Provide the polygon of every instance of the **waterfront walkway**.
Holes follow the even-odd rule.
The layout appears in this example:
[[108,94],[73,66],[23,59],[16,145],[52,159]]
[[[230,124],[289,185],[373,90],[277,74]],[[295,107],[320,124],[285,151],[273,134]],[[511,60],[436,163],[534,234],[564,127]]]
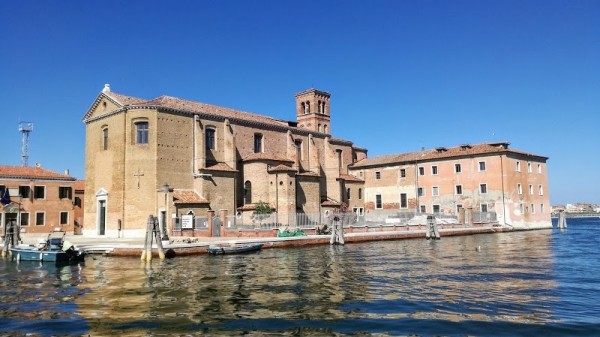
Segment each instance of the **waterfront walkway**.
[[[171,250],[171,256],[199,254],[206,254],[208,246],[215,245],[231,245],[239,243],[262,243],[264,249],[322,244],[329,244],[331,235],[307,235],[294,237],[213,237],[172,237],[170,242],[163,245],[165,250]],[[103,254],[111,256],[141,256],[144,245],[144,238],[85,237],[76,235],[67,235],[66,239],[74,244],[79,248],[87,251],[92,254]],[[413,230],[366,232],[344,234],[345,243],[351,243],[371,241],[410,239],[425,239],[426,229],[415,229]],[[441,240],[448,236],[469,235],[513,231],[510,227],[488,225],[479,227],[467,227],[440,229]],[[40,234],[22,234],[23,243],[35,245],[41,239],[47,237]],[[157,255],[156,242],[153,246],[153,253]]]

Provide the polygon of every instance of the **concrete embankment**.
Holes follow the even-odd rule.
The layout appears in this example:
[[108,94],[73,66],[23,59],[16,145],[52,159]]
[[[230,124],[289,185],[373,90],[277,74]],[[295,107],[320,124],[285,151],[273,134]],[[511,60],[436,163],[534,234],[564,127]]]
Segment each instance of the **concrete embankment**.
[[[263,243],[263,249],[326,244],[330,243],[330,235],[308,235],[293,237],[242,238],[222,237],[196,237],[192,238],[178,237],[171,237],[171,242],[164,245],[164,249],[171,251],[171,256],[177,256],[201,254],[206,254],[208,246],[215,245],[230,245],[242,243]],[[144,238],[122,238],[88,237],[70,235],[65,238],[80,248],[92,254],[102,254],[110,256],[140,256],[144,247]],[[351,233],[344,234],[345,243],[354,243],[370,241],[413,239],[425,239],[425,229],[417,229],[418,230],[386,231]],[[440,229],[441,238],[452,236],[484,234],[513,231],[512,227],[497,226],[483,226],[479,227],[469,227]],[[24,244],[34,244],[43,236],[32,234],[27,234],[22,237]],[[153,253],[157,255],[156,242],[153,246]]]

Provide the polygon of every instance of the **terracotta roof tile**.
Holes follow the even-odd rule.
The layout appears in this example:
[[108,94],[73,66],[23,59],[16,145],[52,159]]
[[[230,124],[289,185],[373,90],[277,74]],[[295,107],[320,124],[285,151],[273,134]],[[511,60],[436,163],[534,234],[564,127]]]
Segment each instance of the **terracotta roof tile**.
[[204,170],[223,171],[235,171],[232,167],[225,163],[218,163],[200,170]]
[[538,157],[544,159],[548,159],[545,157],[516,150],[508,149],[509,142],[499,142],[497,143],[487,143],[471,145],[465,144],[453,147],[447,148],[440,147],[436,149],[418,151],[414,152],[378,156],[370,158],[367,158],[355,163],[349,168],[353,169],[390,164],[415,162],[416,161],[422,162],[424,161],[449,158],[471,156],[498,153],[512,153]]
[[9,166],[0,166],[0,178],[25,179],[40,179],[59,180],[63,180],[74,181],[77,179],[67,175],[48,170],[40,167]]
[[135,97],[123,95],[112,92],[104,92],[105,96],[106,95],[118,103],[122,105],[126,105],[141,104],[147,101],[147,100]]
[[293,163],[294,161],[288,158],[268,153],[252,153],[244,158],[243,161],[245,162],[252,161],[267,160],[283,162],[288,162]]
[[346,174],[340,174],[340,175],[339,179],[342,180],[349,182],[363,182],[365,181],[361,179],[352,175]]
[[195,191],[191,190],[174,190],[173,193],[173,198],[175,199],[174,203],[177,204],[204,204],[209,203],[209,201],[199,196]]
[[268,169],[268,172],[286,172],[295,171],[295,169],[291,167],[281,164],[276,166],[275,166]]
[[340,203],[331,200],[327,200],[323,202],[322,201],[321,206],[331,207],[335,207],[340,206]]
[[248,120],[267,124],[276,125],[284,127],[288,127],[288,122],[279,120],[266,116],[243,111],[218,106],[209,104],[192,101],[168,96],[161,96],[152,100],[141,103],[138,105],[151,106],[158,106],[194,112],[205,113],[222,116],[226,118]]

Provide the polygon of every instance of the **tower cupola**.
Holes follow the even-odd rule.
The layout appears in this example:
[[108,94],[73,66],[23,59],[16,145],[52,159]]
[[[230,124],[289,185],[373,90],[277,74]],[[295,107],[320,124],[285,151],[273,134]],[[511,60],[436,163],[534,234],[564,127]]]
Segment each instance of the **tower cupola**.
[[308,89],[308,90],[295,94],[296,102],[296,107],[298,127],[326,134],[330,134],[330,94],[326,92],[313,89]]

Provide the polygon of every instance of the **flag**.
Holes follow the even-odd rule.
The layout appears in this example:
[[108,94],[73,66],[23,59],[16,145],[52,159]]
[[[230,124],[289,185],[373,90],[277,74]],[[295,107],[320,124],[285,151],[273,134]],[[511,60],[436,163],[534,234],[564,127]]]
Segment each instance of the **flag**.
[[0,198],[0,202],[2,205],[6,205],[11,203],[10,195],[9,193],[9,189],[7,188],[5,188],[4,192],[1,199]]

